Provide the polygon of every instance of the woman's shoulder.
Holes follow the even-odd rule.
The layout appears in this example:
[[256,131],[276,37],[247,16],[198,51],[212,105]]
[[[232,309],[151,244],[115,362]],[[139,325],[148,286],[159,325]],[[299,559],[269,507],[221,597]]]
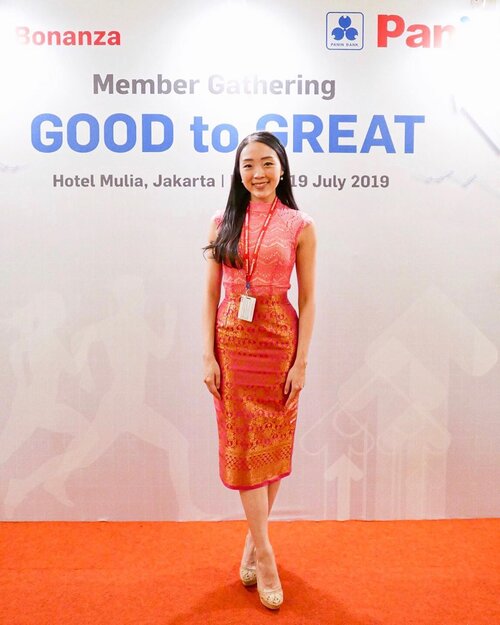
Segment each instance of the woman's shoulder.
[[310,214],[305,212],[301,210],[299,210],[300,217],[303,223],[306,225],[314,223],[314,220]]
[[224,214],[225,210],[223,209],[217,209],[211,216],[210,221],[215,223],[217,227],[219,227],[222,221]]
[[299,226],[303,227],[310,224],[314,222],[313,218],[306,212],[300,209],[297,210],[289,207],[284,204],[280,202],[280,206],[286,219],[291,221]]
[[291,208],[285,205],[282,205],[283,209],[281,213],[283,217],[286,228],[289,232],[292,240],[296,246],[298,242],[299,235],[307,226],[314,223],[313,218],[306,212]]

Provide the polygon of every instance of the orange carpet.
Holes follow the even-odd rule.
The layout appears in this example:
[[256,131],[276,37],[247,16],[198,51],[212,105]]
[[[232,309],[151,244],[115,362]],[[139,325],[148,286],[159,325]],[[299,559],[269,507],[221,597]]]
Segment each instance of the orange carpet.
[[271,533],[285,594],[285,603],[278,612],[270,612],[260,604],[255,588],[245,589],[238,580],[238,567],[246,526],[241,522],[130,522],[92,523],[88,522],[0,523],[0,624],[5,625],[158,625],[259,625],[263,623],[333,625],[498,625],[500,621],[500,521],[493,519],[421,521],[272,522]]

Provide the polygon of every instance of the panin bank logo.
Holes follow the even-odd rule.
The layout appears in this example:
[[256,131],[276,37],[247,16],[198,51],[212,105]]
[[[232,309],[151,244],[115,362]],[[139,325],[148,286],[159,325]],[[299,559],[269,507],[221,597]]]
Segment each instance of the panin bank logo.
[[359,50],[363,48],[364,44],[364,15],[359,12],[329,12],[326,16],[326,47],[330,50]]

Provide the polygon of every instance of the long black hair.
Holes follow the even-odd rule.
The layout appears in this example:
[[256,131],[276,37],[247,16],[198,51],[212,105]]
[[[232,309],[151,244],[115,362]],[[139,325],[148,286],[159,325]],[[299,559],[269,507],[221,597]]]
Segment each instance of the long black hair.
[[250,192],[244,187],[239,170],[239,163],[242,150],[251,142],[257,142],[264,143],[275,151],[280,161],[283,174],[276,189],[276,194],[282,203],[292,209],[299,210],[293,195],[291,183],[289,164],[285,149],[281,142],[271,133],[266,131],[257,131],[244,138],[237,148],[231,185],[224,215],[216,239],[202,250],[206,251],[211,250],[215,261],[237,268],[241,268],[243,263],[238,253],[238,245],[240,237],[248,203],[250,199]]

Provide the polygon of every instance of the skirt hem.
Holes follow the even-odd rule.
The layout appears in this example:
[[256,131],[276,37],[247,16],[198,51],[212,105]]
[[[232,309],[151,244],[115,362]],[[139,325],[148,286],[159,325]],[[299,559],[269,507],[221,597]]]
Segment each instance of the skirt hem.
[[290,475],[292,471],[288,471],[284,473],[254,485],[231,485],[227,483],[221,478],[222,483],[228,488],[234,490],[252,490],[270,484]]

